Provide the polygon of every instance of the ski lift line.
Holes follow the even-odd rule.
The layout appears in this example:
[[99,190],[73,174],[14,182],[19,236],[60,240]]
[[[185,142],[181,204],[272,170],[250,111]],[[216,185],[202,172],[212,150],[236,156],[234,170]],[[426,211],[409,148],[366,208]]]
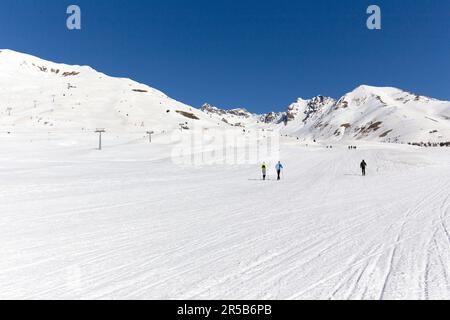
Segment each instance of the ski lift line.
[[[38,135],[83,135],[91,133],[96,133],[96,129],[88,129],[80,131],[77,130],[73,131],[57,131],[52,132],[26,131],[15,131],[13,127],[8,129],[7,127],[2,130],[1,129],[0,134],[9,132],[11,133],[18,134],[31,135],[29,134]],[[108,133],[125,136],[128,135],[137,134],[142,135],[144,131],[109,131],[108,129]],[[167,130],[159,132],[154,131],[152,134],[156,135],[159,134],[165,134],[170,133],[176,131],[176,129],[171,130]]]

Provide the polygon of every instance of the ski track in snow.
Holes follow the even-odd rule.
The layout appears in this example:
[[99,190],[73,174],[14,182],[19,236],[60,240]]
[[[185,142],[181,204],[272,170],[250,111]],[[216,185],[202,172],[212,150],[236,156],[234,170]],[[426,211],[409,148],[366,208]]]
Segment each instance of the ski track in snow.
[[[286,168],[283,181],[259,181],[259,165],[182,167],[170,162],[170,147],[131,139],[100,152],[78,145],[78,153],[69,146],[49,148],[48,142],[36,142],[20,150],[11,140],[5,141],[0,160],[0,178],[3,182],[0,191],[0,256],[0,298],[180,299],[450,299],[450,215],[450,155],[447,149],[419,149],[402,146],[366,145],[355,151],[338,145],[332,151],[321,147],[306,147],[283,141],[281,155]],[[367,177],[360,177],[359,164],[363,158],[369,164]],[[275,173],[272,167],[269,176],[273,179]]]

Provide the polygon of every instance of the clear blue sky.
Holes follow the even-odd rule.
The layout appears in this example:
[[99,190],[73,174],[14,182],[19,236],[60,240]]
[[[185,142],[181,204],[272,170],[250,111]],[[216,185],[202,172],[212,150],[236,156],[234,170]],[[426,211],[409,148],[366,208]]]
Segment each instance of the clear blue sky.
[[[195,106],[207,102],[222,107],[245,107],[254,112],[281,110],[298,97],[310,97],[321,94],[337,98],[361,84],[397,87],[442,99],[450,100],[450,0],[338,0],[227,0],[14,0],[0,0],[0,47],[29,53],[50,60],[72,64],[86,64],[110,75],[128,77],[159,89],[176,99]],[[366,9],[371,3],[382,7],[383,30],[371,31],[366,28]],[[66,29],[66,7],[71,4],[78,4],[82,10],[82,31],[70,31]]]

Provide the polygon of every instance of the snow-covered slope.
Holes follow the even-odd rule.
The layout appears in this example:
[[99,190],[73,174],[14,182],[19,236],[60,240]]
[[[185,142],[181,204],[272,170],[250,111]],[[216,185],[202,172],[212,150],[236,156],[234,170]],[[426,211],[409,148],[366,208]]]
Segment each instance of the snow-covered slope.
[[205,127],[218,125],[202,112],[196,109],[174,100],[163,93],[147,86],[128,79],[114,78],[98,72],[87,66],[72,66],[50,62],[28,55],[9,50],[0,50],[0,126],[9,130],[34,130],[43,129],[51,131],[74,130],[90,130],[100,127],[106,128],[110,131],[132,131],[149,129],[156,130],[167,130],[178,128],[182,122],[188,127],[198,122]]
[[445,102],[417,95],[394,88],[382,88],[366,86],[360,86],[334,103],[330,100],[308,115],[302,126],[297,123],[288,124],[285,130],[299,136],[325,140],[374,140],[386,142],[399,142],[403,143],[414,142],[441,142],[450,141],[450,102]]
[[437,143],[450,141],[450,102],[441,101],[390,87],[381,87],[361,86],[337,100],[320,95],[308,100],[300,98],[289,106],[285,112],[273,112],[262,115],[251,114],[243,108],[237,115],[235,110],[228,111],[206,105],[201,109],[220,118],[225,122],[245,127],[279,130],[283,134],[293,136],[308,140],[333,141],[346,141],[361,140],[402,143]]
[[[269,181],[261,181],[259,165],[176,166],[170,160],[171,148],[156,141],[152,144],[127,136],[108,141],[102,153],[93,149],[94,143],[79,135],[79,144],[62,147],[57,140],[30,141],[14,137],[1,139],[0,161],[2,188],[0,195],[0,299],[450,299],[450,213],[449,180],[442,178],[450,175],[450,153],[445,149],[423,149],[400,145],[366,145],[351,151],[341,145],[330,150],[320,146],[306,146],[282,138],[280,156],[286,169],[283,181],[274,180],[274,163],[268,167]],[[359,164],[362,158],[369,164],[367,178],[360,177]]]
[[332,141],[361,140],[408,143],[431,142],[450,142],[450,102],[440,101],[393,88],[384,88],[361,86],[337,100],[321,95],[308,100],[299,99],[288,107],[285,112],[273,112],[261,115],[253,114],[245,109],[224,110],[205,104],[200,110],[174,100],[157,90],[129,79],[114,78],[98,72],[87,66],[73,66],[46,61],[29,55],[7,50],[0,50],[0,130],[5,131],[36,131],[40,129],[47,131],[89,131],[99,127],[105,128],[109,131],[135,131],[152,130],[162,132],[180,128],[180,123],[186,128],[198,127],[232,129],[263,129],[278,130],[283,134],[309,140]]
[[299,99],[288,107],[286,112],[269,114],[250,117],[254,125],[280,130],[281,133],[311,140],[332,141],[341,140],[364,140],[385,142],[412,143],[428,142],[437,143],[450,141],[450,102],[441,101],[407,92],[396,88],[382,87],[360,86],[337,101],[330,97],[318,96],[308,100]]

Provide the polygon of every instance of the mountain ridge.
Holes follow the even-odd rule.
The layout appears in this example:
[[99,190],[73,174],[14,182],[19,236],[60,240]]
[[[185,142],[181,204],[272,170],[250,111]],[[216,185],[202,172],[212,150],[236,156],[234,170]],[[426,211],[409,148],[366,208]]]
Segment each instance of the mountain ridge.
[[307,140],[371,140],[402,143],[424,141],[442,142],[450,140],[450,102],[438,100],[392,87],[380,87],[361,85],[338,99],[320,95],[307,99],[299,98],[282,111],[263,114],[252,113],[244,108],[221,109],[208,104],[195,108],[171,98],[161,91],[127,78],[111,77],[88,66],[69,65],[47,61],[34,56],[2,48],[0,55],[0,127],[56,130],[66,129],[91,130],[97,127],[106,127],[116,130],[140,130],[150,128],[162,131],[201,126],[213,128],[240,128],[252,130],[278,129],[281,134],[293,136]]

